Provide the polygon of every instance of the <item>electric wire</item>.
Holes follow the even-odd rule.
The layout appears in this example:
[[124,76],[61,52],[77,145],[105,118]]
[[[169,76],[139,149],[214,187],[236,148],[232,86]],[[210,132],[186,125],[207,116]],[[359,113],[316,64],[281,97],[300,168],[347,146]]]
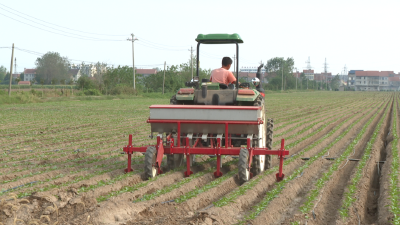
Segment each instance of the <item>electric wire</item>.
[[103,39],[99,40],[93,39],[82,38],[68,35],[59,33],[52,31],[47,30],[33,25],[31,24],[26,23],[14,18],[8,16],[4,14],[0,13],[0,15],[1,15],[8,18],[24,24],[41,30],[51,33],[67,37],[78,39],[89,41],[126,41],[124,40],[119,40]]
[[[111,41],[108,39],[103,39],[91,37],[81,35],[72,33],[70,32],[64,31],[60,29],[54,28],[50,26],[40,23],[33,21],[27,18],[17,14],[15,14],[1,7],[0,8],[1,9],[10,13],[14,14],[14,15],[22,18],[29,21],[40,25],[58,31],[71,35],[79,36],[79,37],[91,39],[96,40],[107,41]],[[121,41],[123,40],[119,40],[117,41]]]
[[125,35],[115,34],[106,34],[94,33],[82,31],[74,29],[73,29],[66,27],[51,23],[37,18],[30,15],[28,15],[12,8],[5,5],[1,3],[0,4],[1,5],[7,8],[17,12],[21,14],[23,14],[39,21],[41,21],[52,25],[66,29],[78,32],[90,34],[96,35],[111,36],[127,36],[124,34]]

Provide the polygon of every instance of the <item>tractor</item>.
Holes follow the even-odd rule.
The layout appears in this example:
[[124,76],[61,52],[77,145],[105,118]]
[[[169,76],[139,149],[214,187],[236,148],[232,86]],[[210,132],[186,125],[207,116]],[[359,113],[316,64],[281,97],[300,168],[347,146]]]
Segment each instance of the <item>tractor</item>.
[[[186,167],[185,176],[190,176],[193,172],[189,169],[193,165],[196,155],[209,155],[217,158],[217,166],[214,176],[219,177],[223,175],[220,169],[222,165],[221,156],[225,155],[238,156],[238,178],[242,184],[254,176],[271,167],[272,155],[279,155],[279,171],[276,175],[276,180],[281,181],[284,177],[282,170],[284,156],[290,153],[284,149],[284,139],[281,140],[281,148],[277,150],[272,150],[273,132],[273,119],[266,119],[265,108],[265,95],[262,85],[262,76],[261,69],[263,65],[259,66],[256,76],[251,83],[239,83],[239,44],[244,42],[238,34],[199,34],[196,39],[197,43],[197,56],[196,77],[187,83],[185,88],[180,88],[170,100],[170,105],[150,105],[150,118],[146,121],[151,124],[151,137],[155,132],[157,136],[157,144],[153,146],[132,147],[132,135],[129,135],[129,144],[124,148],[124,153],[128,154],[128,167],[124,172],[131,172],[131,153],[136,152],[141,152],[145,154],[145,178],[151,178],[162,173],[161,166],[162,158],[166,155],[167,164],[169,169],[174,169],[184,165],[186,156]],[[236,67],[236,85],[232,84],[228,85],[210,82],[208,78],[199,81],[199,53],[201,44],[235,44],[237,60]]]

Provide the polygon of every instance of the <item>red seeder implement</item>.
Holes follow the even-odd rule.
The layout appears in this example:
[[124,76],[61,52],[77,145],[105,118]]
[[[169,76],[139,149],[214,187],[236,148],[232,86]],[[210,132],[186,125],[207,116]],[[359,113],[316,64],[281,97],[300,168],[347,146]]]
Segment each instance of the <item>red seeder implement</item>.
[[[251,121],[224,121],[220,120],[216,121],[196,120],[174,120],[148,119],[147,123],[164,124],[173,124],[177,127],[176,132],[177,138],[175,138],[169,133],[163,140],[163,134],[161,133],[157,135],[157,144],[154,146],[156,150],[156,155],[151,166],[155,169],[157,174],[162,174],[161,164],[164,154],[182,154],[186,156],[187,169],[185,173],[186,178],[192,174],[190,166],[190,155],[214,155],[217,159],[216,171],[214,172],[214,176],[218,177],[222,176],[221,167],[221,156],[226,155],[239,156],[240,152],[244,149],[248,151],[247,164],[247,170],[249,171],[252,164],[253,156],[261,155],[277,155],[279,159],[279,171],[276,175],[277,181],[281,181],[284,177],[282,171],[284,156],[289,155],[289,151],[285,150],[284,145],[284,139],[281,140],[281,147],[277,150],[271,150],[267,148],[253,146],[253,138],[258,138],[251,134],[247,134],[246,138],[240,138],[247,141],[247,147],[233,147],[232,142],[233,139],[232,132],[228,132],[230,125],[259,125],[263,123],[263,120]],[[181,125],[188,124],[194,125],[198,124],[226,126],[224,134],[219,134],[181,133]],[[134,170],[131,167],[131,156],[133,152],[140,152],[145,153],[150,146],[137,147],[133,147],[132,142],[132,136],[130,133],[129,138],[129,143],[123,150],[128,156],[128,166],[125,170],[125,172],[130,172]],[[208,145],[203,147],[204,140],[209,140]],[[223,145],[223,138],[225,143]],[[252,175],[250,172],[250,178]]]

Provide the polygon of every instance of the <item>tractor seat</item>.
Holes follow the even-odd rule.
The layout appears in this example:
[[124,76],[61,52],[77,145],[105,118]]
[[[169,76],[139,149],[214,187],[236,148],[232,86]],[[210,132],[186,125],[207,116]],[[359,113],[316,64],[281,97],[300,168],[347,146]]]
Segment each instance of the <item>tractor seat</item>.
[[229,86],[223,83],[219,83],[220,90],[221,89],[227,89],[228,87]]

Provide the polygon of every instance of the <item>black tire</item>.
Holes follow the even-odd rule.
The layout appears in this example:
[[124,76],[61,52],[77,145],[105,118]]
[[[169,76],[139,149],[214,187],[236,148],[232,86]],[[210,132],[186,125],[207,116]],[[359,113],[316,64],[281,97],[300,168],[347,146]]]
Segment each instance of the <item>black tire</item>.
[[[253,161],[252,159],[253,163],[252,165],[251,172],[252,172],[254,176],[260,174],[263,170],[261,169],[260,162],[260,155],[257,155],[253,156]],[[257,147],[258,145],[258,138],[256,134],[254,137],[253,143],[253,147]]]
[[168,154],[167,157],[167,161],[168,169],[171,170],[172,170],[179,167],[183,165],[183,161],[184,155],[182,154]]
[[178,105],[178,102],[176,98],[176,95],[173,95],[170,100],[170,105]]
[[[264,171],[264,168],[261,168],[260,161],[261,163],[260,155],[256,155],[252,157],[254,158],[253,159],[252,172],[254,176],[259,174]],[[255,100],[254,104],[252,105],[257,106],[264,106],[264,101],[262,96],[260,94]],[[258,138],[256,134],[254,138],[253,145],[254,147],[258,147]],[[265,159],[268,157],[266,154]],[[264,112],[265,114],[265,111]],[[265,115],[264,116],[265,118]]]
[[241,148],[239,156],[238,167],[238,172],[239,182],[242,184],[246,182],[250,179],[250,171],[248,171],[249,152],[248,151],[246,148]]
[[[267,124],[266,141],[266,147],[271,150],[272,149],[273,137],[273,131],[274,123],[273,119],[268,119]],[[272,164],[272,156],[270,155],[266,155],[265,169],[270,169]]]
[[155,164],[157,155],[157,151],[155,147],[154,146],[150,146],[146,149],[145,158],[145,165],[144,171],[145,179],[149,179],[154,177],[156,176],[158,172],[156,167],[152,166]]

